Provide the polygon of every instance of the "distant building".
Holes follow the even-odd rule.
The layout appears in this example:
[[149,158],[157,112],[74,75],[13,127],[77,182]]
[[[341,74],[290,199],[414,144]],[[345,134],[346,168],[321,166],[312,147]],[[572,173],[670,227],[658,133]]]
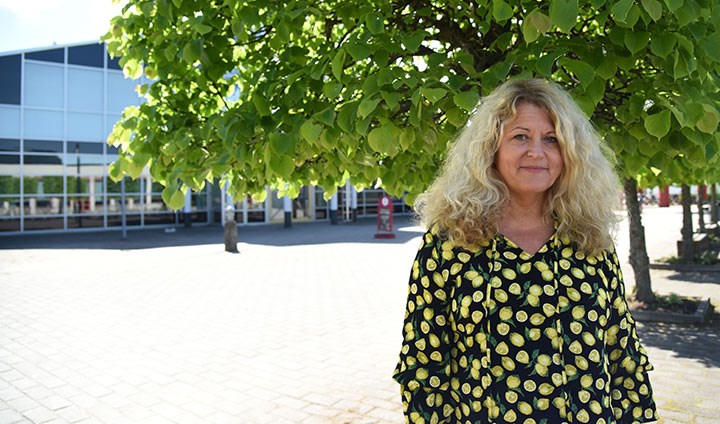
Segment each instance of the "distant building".
[[[126,106],[141,103],[134,87],[145,82],[125,78],[116,59],[110,59],[102,42],[52,47],[0,54],[0,235],[30,232],[120,228],[122,221],[121,185],[108,178],[107,166],[117,157],[117,149],[106,144],[106,138]],[[179,225],[186,221],[201,224],[222,223],[226,197],[218,185],[208,184],[203,192],[189,194],[184,211],[175,212],[164,206],[161,197],[162,187],[146,173],[137,180],[125,179],[125,226],[134,227]],[[305,186],[299,198],[290,202],[269,194],[266,202],[254,203],[249,198],[235,205],[238,224],[283,222],[290,214],[293,220],[329,220],[331,206],[337,205],[339,215],[349,218],[351,209],[359,216],[374,214],[380,190],[366,190],[359,194],[349,185],[340,189],[338,202],[324,202],[321,188]],[[396,199],[396,212],[409,212],[400,199]]]

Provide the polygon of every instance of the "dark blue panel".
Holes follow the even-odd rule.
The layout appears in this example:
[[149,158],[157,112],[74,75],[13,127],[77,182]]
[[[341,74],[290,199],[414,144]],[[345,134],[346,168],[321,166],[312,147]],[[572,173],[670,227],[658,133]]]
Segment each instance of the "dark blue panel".
[[120,57],[111,58],[108,54],[107,59],[107,65],[108,69],[113,69],[122,70],[121,66],[119,65],[119,61]]
[[23,150],[26,152],[32,152],[55,153],[63,153],[63,148],[62,141],[40,140],[25,140],[23,146]]
[[78,142],[68,141],[67,153],[76,153],[77,148],[81,154],[103,154],[103,147],[104,143],[82,142]]
[[21,56],[19,55],[3,56],[0,57],[0,103],[19,105],[21,98]]
[[1,138],[0,141],[0,151],[3,152],[19,152],[20,150],[20,141],[16,139],[7,139]]
[[[19,164],[20,162],[20,156],[18,155],[0,155],[0,163],[5,164]],[[6,193],[1,193],[4,194],[8,194]]]
[[23,155],[23,164],[42,165],[53,165],[58,164],[56,165],[63,164],[59,156],[29,155]]
[[104,44],[90,44],[92,45],[87,45],[71,47],[68,48],[68,63],[71,64],[103,68],[104,64],[104,58],[103,54],[104,48]]
[[65,59],[64,48],[58,48],[56,49],[46,50],[33,52],[29,52],[25,54],[26,59],[50,62],[60,63],[64,63]]

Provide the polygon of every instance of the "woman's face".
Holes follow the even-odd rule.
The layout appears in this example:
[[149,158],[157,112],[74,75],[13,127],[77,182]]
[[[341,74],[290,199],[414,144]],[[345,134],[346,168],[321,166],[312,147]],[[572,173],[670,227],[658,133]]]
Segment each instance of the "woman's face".
[[515,200],[532,199],[545,194],[555,182],[562,172],[564,164],[553,121],[546,109],[529,103],[521,103],[516,106],[517,113],[514,119],[504,123],[498,151],[495,160],[496,168],[509,190],[511,198]]

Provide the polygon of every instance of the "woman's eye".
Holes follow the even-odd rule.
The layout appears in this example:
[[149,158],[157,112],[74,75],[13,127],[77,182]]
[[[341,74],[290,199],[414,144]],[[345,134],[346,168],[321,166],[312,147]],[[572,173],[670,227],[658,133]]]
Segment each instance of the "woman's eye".
[[556,137],[546,137],[546,142],[551,143],[557,143],[558,141]]
[[513,138],[519,140],[525,140],[527,139],[527,135],[523,134],[518,134],[513,137]]

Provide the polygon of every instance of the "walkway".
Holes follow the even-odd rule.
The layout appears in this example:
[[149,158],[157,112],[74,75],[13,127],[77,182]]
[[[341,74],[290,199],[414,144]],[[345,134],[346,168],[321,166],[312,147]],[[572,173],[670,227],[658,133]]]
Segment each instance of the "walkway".
[[[326,223],[299,224],[288,230],[280,227],[242,227],[239,231],[239,255],[223,252],[221,228],[180,229],[169,235],[160,230],[129,232],[127,241],[117,233],[0,237],[0,424],[31,423],[319,423],[342,424],[399,423],[403,422],[397,386],[390,378],[398,354],[407,279],[421,230],[400,219],[396,240],[375,240],[373,221],[331,226]],[[720,325],[699,328],[649,324],[640,327],[640,334],[657,369],[652,376],[664,423],[717,423],[720,416]],[[648,230],[652,258],[655,253],[670,254],[676,236],[669,236],[680,209],[646,209],[645,214]],[[679,276],[666,272],[654,282],[656,292],[695,290],[717,299],[720,279],[696,283],[676,280]]]

